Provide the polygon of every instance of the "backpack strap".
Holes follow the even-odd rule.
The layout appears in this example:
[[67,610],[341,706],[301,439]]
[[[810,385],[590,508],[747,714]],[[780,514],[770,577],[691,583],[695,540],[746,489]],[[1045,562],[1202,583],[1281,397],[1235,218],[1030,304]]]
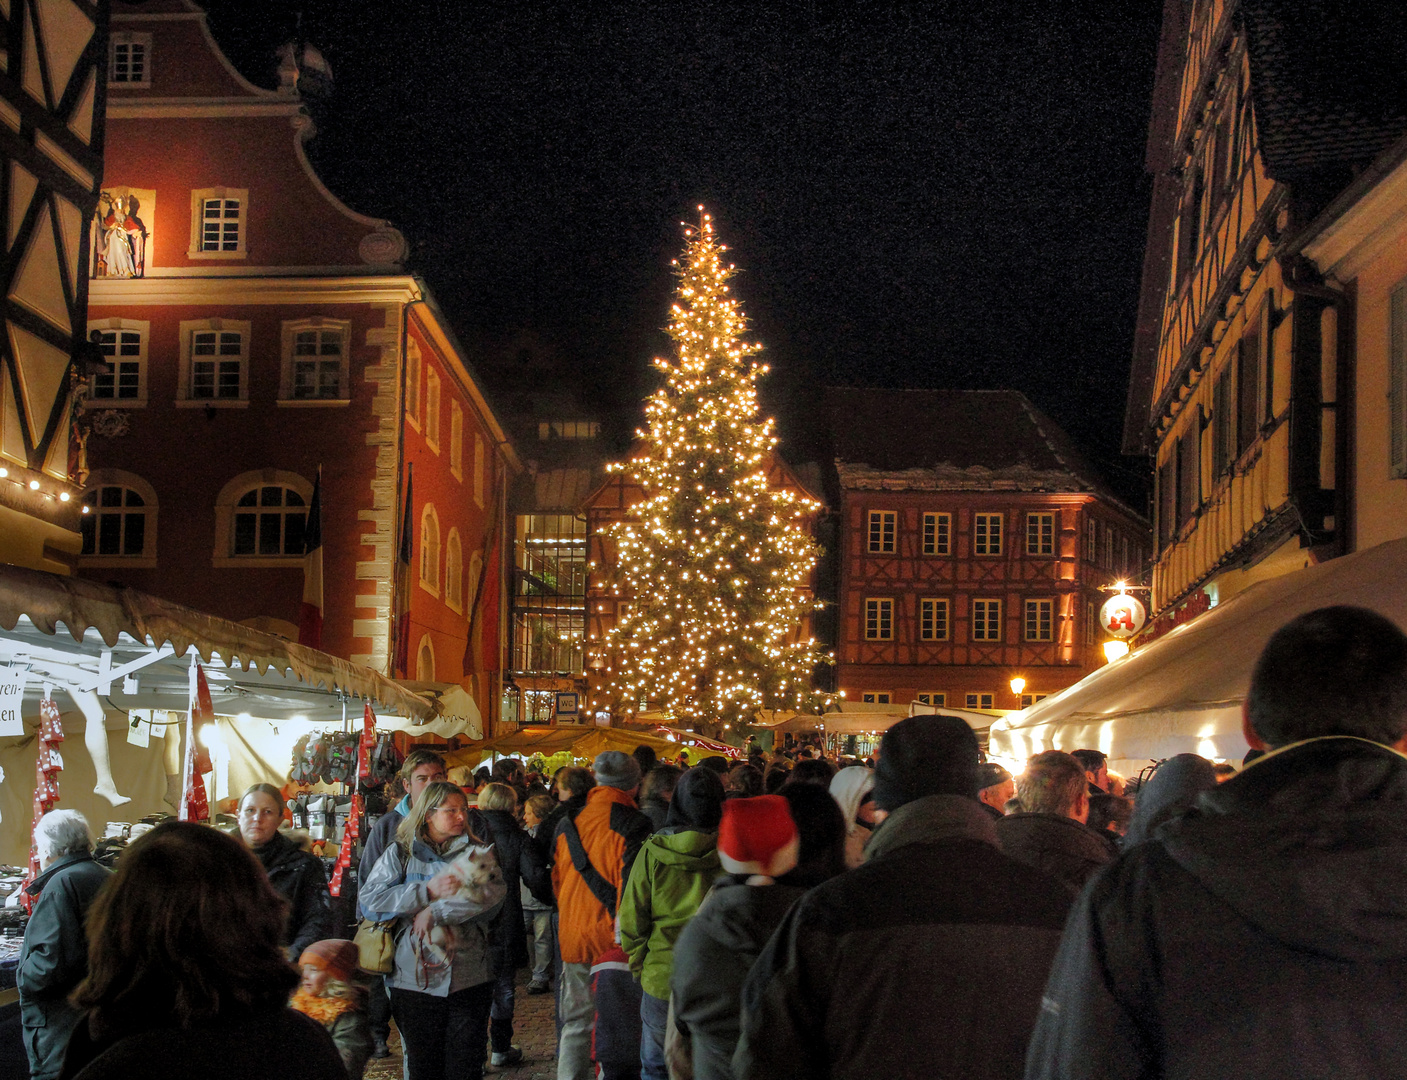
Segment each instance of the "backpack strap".
[[562,819],[561,830],[567,842],[573,865],[595,897],[605,906],[610,917],[615,919],[617,894],[615,889],[603,875],[591,864],[574,821],[569,815]]

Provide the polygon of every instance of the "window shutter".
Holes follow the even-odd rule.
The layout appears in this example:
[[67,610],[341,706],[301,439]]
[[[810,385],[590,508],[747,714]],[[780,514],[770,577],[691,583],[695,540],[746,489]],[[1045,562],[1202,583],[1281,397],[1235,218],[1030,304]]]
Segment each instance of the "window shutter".
[[1390,421],[1390,476],[1396,478],[1407,476],[1407,282],[1394,288],[1391,296],[1390,315],[1389,400]]

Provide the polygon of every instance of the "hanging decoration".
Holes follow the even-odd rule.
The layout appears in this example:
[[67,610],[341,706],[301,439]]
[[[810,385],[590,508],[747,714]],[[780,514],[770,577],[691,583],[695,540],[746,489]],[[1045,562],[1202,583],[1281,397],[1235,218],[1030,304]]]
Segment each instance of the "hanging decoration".
[[361,820],[364,808],[362,791],[371,776],[371,755],[376,746],[375,715],[368,700],[364,709],[363,727],[358,747],[356,776],[354,782],[356,786],[346,820],[340,850],[329,884],[331,896],[340,897],[345,871],[351,866],[356,845],[360,835]]
[[186,729],[186,748],[183,772],[182,793],[178,816],[181,821],[206,821],[209,817],[209,808],[203,775],[213,770],[213,764],[207,751],[197,744],[197,733],[204,725],[216,723],[210,692],[201,664],[193,660],[191,670],[190,697]]
[[36,784],[33,801],[33,814],[31,826],[31,843],[28,869],[20,889],[21,902],[28,913],[37,899],[29,894],[28,887],[39,875],[41,871],[34,834],[41,818],[52,809],[60,799],[58,775],[64,766],[58,746],[65,738],[57,706],[52,697],[52,688],[46,685],[40,705],[40,724],[36,765]]

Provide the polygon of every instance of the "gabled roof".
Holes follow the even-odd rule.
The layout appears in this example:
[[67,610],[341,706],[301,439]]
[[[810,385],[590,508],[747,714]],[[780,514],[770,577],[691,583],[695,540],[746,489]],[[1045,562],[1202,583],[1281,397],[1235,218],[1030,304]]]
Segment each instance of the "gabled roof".
[[1407,28],[1400,5],[1380,3],[1345,3],[1341,0],[1241,0],[1251,68],[1251,89],[1262,155],[1268,176],[1282,181],[1334,167],[1365,163],[1407,132],[1407,95],[1403,88],[1403,59],[1407,54]]
[[1090,492],[1115,502],[1119,501],[1065,432],[1018,391],[910,390],[832,388],[829,395],[841,487],[851,489],[984,491],[993,490]]

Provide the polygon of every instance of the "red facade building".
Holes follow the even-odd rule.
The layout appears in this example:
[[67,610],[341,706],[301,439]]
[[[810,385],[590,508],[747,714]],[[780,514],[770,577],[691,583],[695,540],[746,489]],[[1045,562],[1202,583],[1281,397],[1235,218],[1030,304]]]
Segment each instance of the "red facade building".
[[[918,703],[987,710],[1020,708],[1079,680],[1103,661],[1097,616],[1107,584],[1140,578],[1151,540],[1147,523],[1102,483],[1066,435],[1019,393],[1008,391],[847,390],[834,392],[832,404],[840,495],[840,575],[836,686],[852,701],[886,704]],[[1018,694],[1010,683],[1019,677],[1025,684]]]
[[[300,80],[327,75],[316,49],[286,50],[276,91],[253,86],[236,72],[211,38],[203,13],[182,0],[113,5],[109,55],[106,158],[90,267],[89,332],[97,335],[110,367],[91,384],[84,422],[91,434],[81,574],[124,583],[253,626],[295,637],[303,588],[302,529],[319,466],[325,585],[324,650],[385,671],[391,667],[397,611],[409,609],[407,678],[466,684],[487,719],[500,696],[504,610],[501,584],[505,487],[518,464],[480,384],[424,282],[403,271],[405,241],[390,224],[349,210],[317,178],[303,150],[312,125],[299,93]],[[413,560],[405,593],[397,595],[397,564],[408,494]]]

